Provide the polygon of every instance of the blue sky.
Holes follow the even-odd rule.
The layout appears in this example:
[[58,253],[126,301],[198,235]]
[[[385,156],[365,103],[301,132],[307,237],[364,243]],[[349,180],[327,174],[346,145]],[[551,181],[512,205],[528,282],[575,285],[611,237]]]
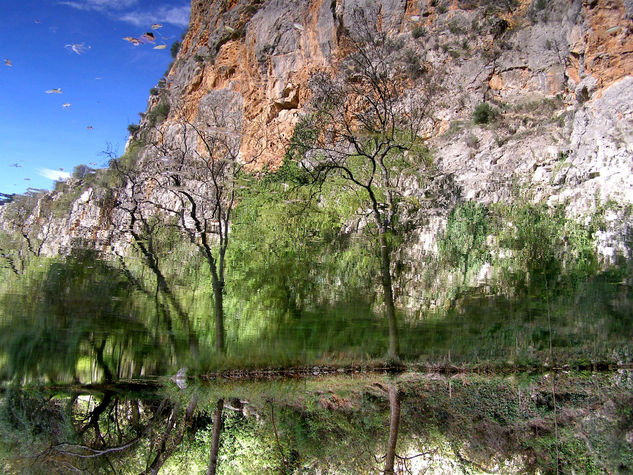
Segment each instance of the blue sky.
[[[163,75],[171,60],[170,45],[180,38],[189,20],[189,0],[0,0],[0,149],[0,193],[23,193],[28,187],[52,189],[55,176],[71,172],[76,165],[104,166],[107,160],[102,153],[109,145],[121,155],[127,138],[127,125],[139,121],[138,113],[145,111],[149,91]],[[128,36],[137,38],[149,31],[154,31],[156,42],[134,46],[123,38]],[[152,48],[162,42],[168,46],[160,51]],[[152,30],[151,25],[162,24],[162,28]],[[62,93],[45,93],[60,88]]]

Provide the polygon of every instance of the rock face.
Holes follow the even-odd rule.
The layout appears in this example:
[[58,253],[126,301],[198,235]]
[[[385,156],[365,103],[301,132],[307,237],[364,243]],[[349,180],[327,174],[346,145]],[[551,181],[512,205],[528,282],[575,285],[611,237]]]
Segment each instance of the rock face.
[[[361,30],[382,31],[399,40],[423,68],[439,79],[425,136],[433,151],[439,172],[450,185],[452,196],[446,203],[469,199],[486,203],[514,199],[517,182],[523,189],[522,197],[565,205],[570,215],[581,218],[606,202],[612,203],[606,216],[607,230],[600,235],[599,251],[607,258],[624,249],[624,240],[632,225],[622,218],[633,204],[633,3],[628,0],[321,0],[192,0],[190,27],[159,97],[152,95],[142,127],[147,127],[152,110],[165,100],[171,105],[168,117],[159,127],[165,138],[180,120],[210,123],[219,106],[239,124],[242,158],[254,161],[254,167],[277,167],[283,159],[287,140],[310,97],[308,81],[316,71],[335,72],[350,48],[343,37]],[[75,202],[70,216],[55,223],[57,239],[49,240],[44,251],[54,255],[75,238],[106,241],[109,230],[103,228],[103,200],[93,199],[98,192],[88,189]],[[420,231],[419,249],[433,249],[433,241],[450,208],[437,206],[427,228]],[[472,122],[473,109],[484,101],[493,105],[498,117],[489,123],[477,125]],[[141,162],[154,159],[149,151],[143,153]]]

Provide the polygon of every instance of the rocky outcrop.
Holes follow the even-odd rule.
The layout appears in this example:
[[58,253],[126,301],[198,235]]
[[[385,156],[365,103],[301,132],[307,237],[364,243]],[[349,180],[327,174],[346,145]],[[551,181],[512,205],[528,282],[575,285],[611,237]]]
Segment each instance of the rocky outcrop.
[[[451,185],[442,188],[452,195],[434,209],[427,228],[420,231],[419,249],[430,249],[451,203],[469,198],[485,203],[513,199],[518,183],[530,199],[564,204],[570,213],[581,218],[606,202],[612,203],[606,216],[608,226],[600,237],[600,252],[607,258],[624,249],[624,237],[632,225],[621,218],[633,204],[633,6],[630,0],[413,0],[193,0],[190,27],[160,95],[151,97],[142,127],[147,128],[151,111],[163,100],[170,104],[169,116],[159,127],[164,138],[183,120],[210,124],[219,106],[240,125],[242,157],[254,160],[255,167],[280,165],[293,128],[310,98],[308,81],[316,71],[335,72],[350,48],[344,35],[363,29],[385,31],[410,52],[413,67],[434,75],[438,86],[429,100],[430,119],[424,133],[434,152],[440,179]],[[102,212],[87,191],[74,204],[70,217],[58,226],[60,238],[47,249],[53,254],[72,238],[96,236],[105,243],[108,230],[100,228]],[[497,114],[495,120],[479,125],[472,123],[473,109],[482,102],[490,103]],[[149,151],[140,160],[153,160]]]

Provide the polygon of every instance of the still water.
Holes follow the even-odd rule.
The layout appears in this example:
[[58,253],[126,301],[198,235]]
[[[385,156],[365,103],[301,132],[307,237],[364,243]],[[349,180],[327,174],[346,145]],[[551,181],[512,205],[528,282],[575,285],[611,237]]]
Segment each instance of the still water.
[[1,405],[2,445],[5,473],[234,473],[329,473],[344,474],[373,473],[629,473],[633,464],[633,374],[623,371],[610,373],[562,374],[550,373],[501,377],[464,374],[452,375],[405,373],[399,375],[363,374],[322,378],[240,382],[222,380],[204,385],[167,382],[161,386],[131,385],[76,386],[30,390],[13,387],[4,392]]
[[501,293],[487,286],[462,292],[449,303],[432,310],[409,309],[398,316],[402,367],[381,374],[388,337],[387,325],[370,292],[285,306],[283,300],[231,293],[226,302],[227,349],[223,355],[215,353],[212,305],[207,284],[175,285],[170,296],[151,286],[151,277],[86,256],[48,262],[30,269],[17,280],[3,282],[0,298],[0,378],[3,382],[0,406],[0,465],[5,473],[595,473],[630,473],[633,466],[633,376],[626,368],[633,358],[633,298],[620,271],[608,271],[573,285]]

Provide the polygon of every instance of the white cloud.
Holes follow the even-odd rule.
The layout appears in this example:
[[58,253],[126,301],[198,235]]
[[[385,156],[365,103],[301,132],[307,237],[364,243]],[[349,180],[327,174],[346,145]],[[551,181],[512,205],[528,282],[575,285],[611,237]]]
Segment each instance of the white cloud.
[[134,6],[139,0],[65,0],[58,2],[59,4],[69,6],[77,9],[84,10],[107,11],[120,10]]
[[67,179],[70,177],[70,173],[64,171],[58,170],[54,170],[46,168],[37,170],[39,175],[44,177],[48,179],[58,181]]
[[188,27],[190,12],[190,6],[186,5],[178,7],[169,7],[163,6],[154,11],[136,11],[127,13],[120,17],[120,20],[139,26],[143,26],[147,27],[154,23],[166,23],[181,27]]
[[[120,20],[139,26],[143,26],[147,28],[154,23],[160,23],[171,24],[180,27],[184,27],[188,26],[190,12],[190,8],[189,4],[183,1],[181,6],[169,6],[165,5],[149,9],[139,9],[139,0],[60,0],[57,4],[69,6],[76,9],[88,11],[97,11],[115,16]],[[133,6],[138,9],[132,11]]]

